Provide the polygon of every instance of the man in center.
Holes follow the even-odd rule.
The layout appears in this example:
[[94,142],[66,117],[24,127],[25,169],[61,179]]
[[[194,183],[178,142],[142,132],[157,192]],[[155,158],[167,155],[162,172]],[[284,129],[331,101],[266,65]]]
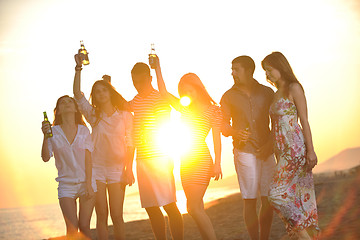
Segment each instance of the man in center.
[[[273,155],[272,138],[269,127],[269,109],[274,96],[274,91],[270,88],[258,83],[253,77],[255,66],[253,59],[248,56],[239,56],[232,61],[232,74],[234,81],[234,85],[227,91],[223,95],[220,103],[223,114],[222,132],[225,137],[232,136],[233,140],[234,163],[239,183],[241,193],[244,200],[244,218],[249,235],[252,240],[264,240],[269,238],[273,215],[273,212],[267,198],[269,189],[275,167],[275,160]],[[258,218],[256,210],[256,204],[259,193],[261,197],[261,210]]]
[[152,87],[152,77],[150,74],[150,69],[147,64],[139,62],[135,64],[131,72],[133,83],[138,93],[129,103],[129,108],[134,114],[134,139],[136,148],[137,176],[140,198],[142,207],[146,210],[149,217],[154,235],[157,240],[166,240],[166,230],[165,219],[160,208],[162,206],[167,213],[169,218],[171,235],[174,240],[183,240],[183,221],[182,216],[177,207],[176,202],[176,195],[175,182],[173,174],[173,163],[170,157],[162,151],[161,147],[156,141],[158,132],[162,125],[168,121],[170,117],[170,106],[166,99],[163,98],[159,92]]

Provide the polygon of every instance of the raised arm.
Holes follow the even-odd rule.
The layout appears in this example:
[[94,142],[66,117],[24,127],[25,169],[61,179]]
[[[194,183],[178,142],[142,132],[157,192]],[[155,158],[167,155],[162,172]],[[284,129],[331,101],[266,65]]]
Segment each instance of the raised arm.
[[305,138],[306,154],[308,170],[311,170],[316,164],[317,166],[317,157],[315,153],[313,145],[312,136],[309,123],[308,120],[307,105],[305,95],[303,90],[299,84],[295,83],[291,84],[289,89],[290,95],[290,97],[292,97],[294,102],[297,109],[299,119],[301,124],[304,137]]
[[158,56],[156,56],[155,61],[155,70],[157,79],[157,83],[159,91],[163,97],[164,96],[167,100],[168,99],[172,107],[179,111],[181,107],[179,98],[176,97],[167,91],[164,80],[163,79],[160,64]]
[[81,86],[81,78],[82,62],[80,54],[76,54],[74,57],[76,62],[75,73],[73,87],[73,92],[76,99],[81,99],[82,95],[81,90],[80,84]]

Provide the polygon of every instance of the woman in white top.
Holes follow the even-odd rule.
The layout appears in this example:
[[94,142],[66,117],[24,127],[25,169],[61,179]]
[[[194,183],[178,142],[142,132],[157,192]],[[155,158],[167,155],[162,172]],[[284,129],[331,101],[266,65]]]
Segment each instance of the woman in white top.
[[[55,180],[59,182],[58,193],[59,203],[65,220],[67,232],[67,237],[71,239],[75,238],[79,229],[84,238],[91,239],[90,225],[90,221],[95,202],[95,198],[94,189],[96,192],[96,185],[92,177],[91,151],[93,151],[93,146],[90,133],[83,120],[82,116],[74,99],[66,95],[59,98],[54,110],[55,116],[52,130],[53,136],[46,139],[45,134],[50,128],[50,123],[46,121],[42,122],[42,130],[44,134],[42,149],[42,160],[47,163],[54,154],[55,159],[55,163],[58,170],[58,176]],[[77,210],[76,199],[79,198],[79,219],[77,216]]]
[[108,239],[108,227],[107,223],[108,217],[108,204],[106,191],[108,192],[110,213],[114,228],[114,235],[115,239],[125,239],[123,215],[123,206],[125,191],[125,187],[128,183],[131,186],[134,182],[134,178],[132,170],[132,164],[134,153],[134,149],[132,141],[132,135],[133,117],[131,113],[125,109],[125,100],[112,86],[108,81],[104,80],[95,81],[90,96],[91,100],[91,104],[86,99],[80,90],[81,64],[81,56],[76,53],[75,58],[76,64],[73,91],[81,111],[92,128],[92,137],[94,144],[94,150],[92,154],[94,172],[98,190],[96,196],[96,201],[95,208],[97,216],[97,231],[98,239]]

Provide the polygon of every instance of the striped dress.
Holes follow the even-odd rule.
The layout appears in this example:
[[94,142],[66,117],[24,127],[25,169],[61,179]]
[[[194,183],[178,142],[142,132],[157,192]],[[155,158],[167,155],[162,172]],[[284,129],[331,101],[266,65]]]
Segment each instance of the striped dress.
[[182,121],[190,128],[191,142],[190,150],[181,158],[181,165],[180,172],[182,184],[185,187],[190,184],[208,185],[211,177],[213,174],[213,161],[209,150],[205,140],[210,130],[216,128],[220,130],[222,117],[220,108],[214,105],[210,105],[202,114],[193,114],[188,107],[182,110]]
[[174,165],[172,159],[163,152],[157,141],[157,134],[159,129],[165,122],[169,121],[171,108],[169,104],[155,88],[150,94],[145,97],[138,95],[130,102],[130,107],[134,114],[134,140],[136,151],[137,178],[138,182],[140,198],[142,207],[145,208],[159,206],[157,207],[163,206],[176,201],[176,195],[175,182],[173,172]]

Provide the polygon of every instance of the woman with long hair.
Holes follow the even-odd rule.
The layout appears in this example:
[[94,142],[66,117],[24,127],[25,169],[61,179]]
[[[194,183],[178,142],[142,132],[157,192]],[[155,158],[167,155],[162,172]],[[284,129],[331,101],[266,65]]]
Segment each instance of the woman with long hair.
[[[97,190],[95,207],[97,218],[97,231],[98,239],[108,239],[108,210],[109,208],[114,228],[114,235],[115,239],[125,239],[125,233],[123,215],[123,205],[126,185],[131,186],[134,182],[134,178],[132,168],[134,150],[132,138],[133,118],[132,114],[126,109],[126,101],[112,86],[107,80],[98,80],[93,84],[90,97],[91,104],[86,99],[80,89],[80,81],[82,66],[80,54],[76,54],[75,57],[76,64],[73,91],[81,111],[92,128],[92,137],[94,144],[94,150],[92,156],[94,173],[97,185]],[[107,199],[107,192],[109,197]]]
[[[188,213],[192,216],[196,223],[203,239],[216,239],[216,234],[209,218],[205,212],[203,198],[211,178],[213,177],[217,180],[222,177],[221,162],[221,137],[220,133],[221,123],[221,111],[209,94],[198,76],[193,73],[186,73],[180,80],[178,86],[178,90],[180,97],[186,97],[191,100],[189,106],[183,106],[178,98],[169,93],[166,88],[162,75],[158,57],[155,60],[156,65],[155,69],[159,91],[170,103],[176,110],[181,112],[181,120],[190,128],[191,142],[190,148],[186,153],[181,156],[180,174],[183,188],[187,199],[187,207]],[[211,128],[212,131],[215,157],[215,163],[214,163],[205,140]]]
[[[42,148],[42,158],[44,162],[48,162],[51,157],[55,156],[55,164],[58,170],[58,176],[55,180],[59,183],[58,190],[58,195],[60,207],[62,211],[66,225],[68,239],[77,239],[78,228],[83,238],[87,239],[91,239],[90,222],[95,202],[96,183],[92,175],[91,151],[93,151],[93,146],[89,130],[85,125],[82,116],[74,99],[66,95],[58,98],[54,112],[55,116],[52,129],[53,137],[46,137],[46,133],[50,130],[50,123],[47,121],[43,121],[42,126],[44,137]],[[79,198],[79,218],[77,215],[77,208],[76,199]]]
[[262,62],[262,66],[266,73],[267,80],[277,88],[274,99],[270,109],[270,113],[272,121],[272,132],[274,136],[274,147],[277,163],[275,174],[270,187],[269,200],[274,209],[280,216],[285,224],[287,230],[290,235],[296,235],[301,239],[316,239],[319,233],[317,209],[312,171],[312,169],[317,163],[317,157],[314,150],[311,132],[309,125],[306,100],[303,88],[295,76],[289,63],[283,54],[279,52],[274,52],[264,58]]

